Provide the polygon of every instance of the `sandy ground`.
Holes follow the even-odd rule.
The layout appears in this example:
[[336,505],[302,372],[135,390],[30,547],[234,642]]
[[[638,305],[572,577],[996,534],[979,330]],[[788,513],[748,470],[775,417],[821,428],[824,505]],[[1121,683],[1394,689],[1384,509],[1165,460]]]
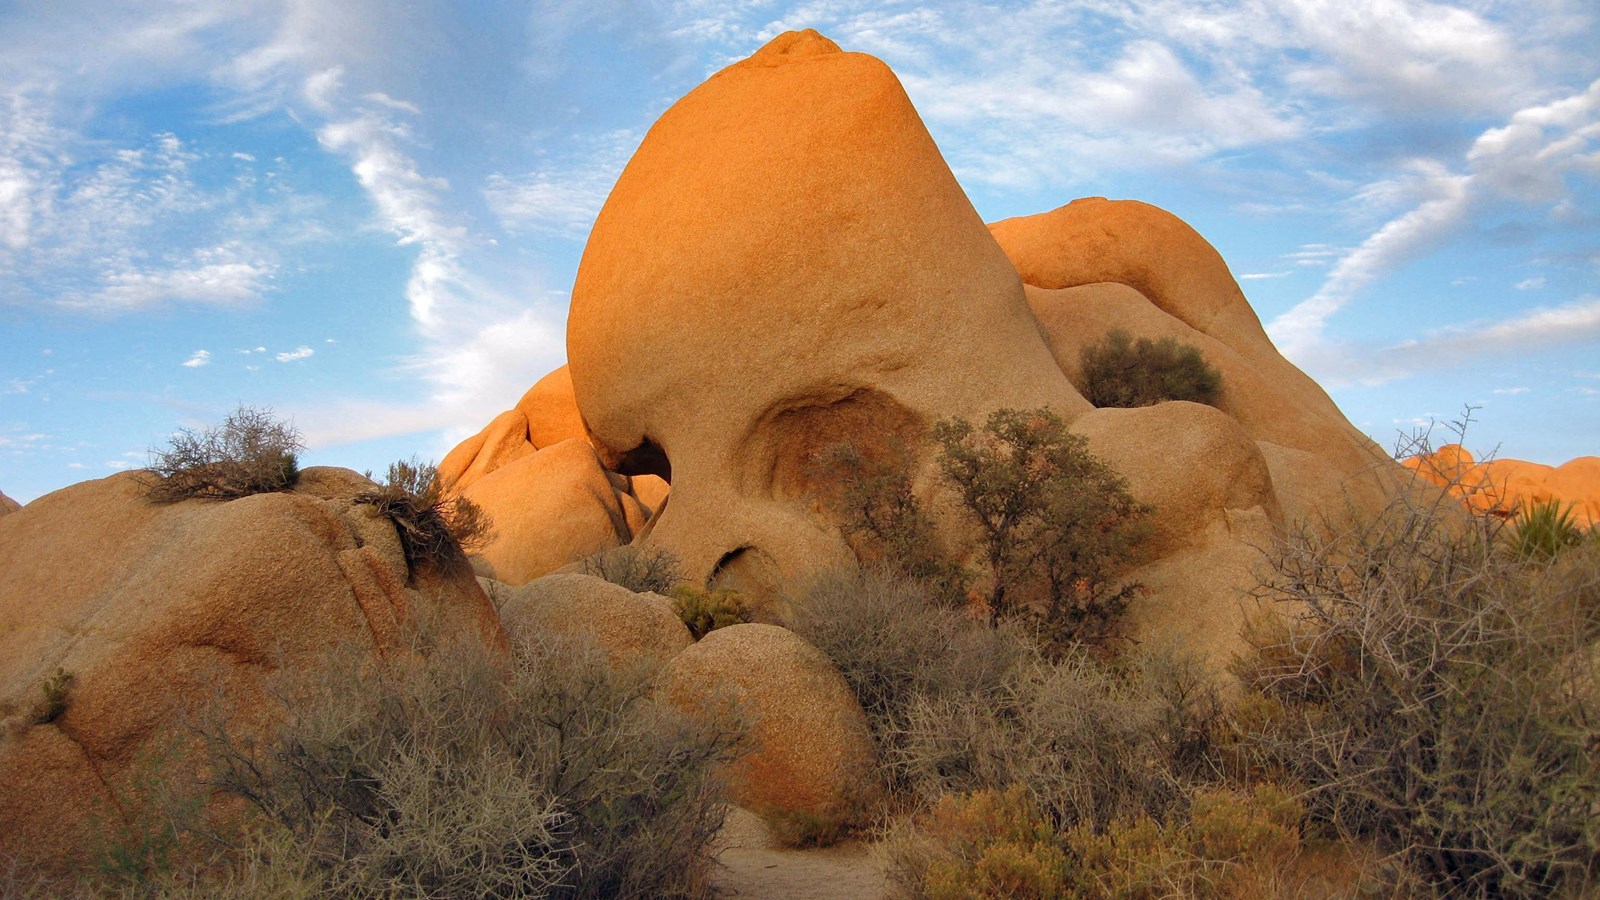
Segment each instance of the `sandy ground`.
[[736,808],[730,813],[719,841],[722,847],[718,857],[721,866],[712,880],[720,896],[730,898],[770,898],[774,900],[855,900],[875,900],[886,896],[887,882],[881,865],[862,844],[850,842],[822,850],[791,850],[776,846],[758,817],[748,811]]

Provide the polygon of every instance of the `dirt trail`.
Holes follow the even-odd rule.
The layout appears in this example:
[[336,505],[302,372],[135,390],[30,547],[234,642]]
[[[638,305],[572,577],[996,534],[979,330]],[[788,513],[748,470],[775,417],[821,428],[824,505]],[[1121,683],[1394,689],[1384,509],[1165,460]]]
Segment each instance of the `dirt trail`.
[[864,844],[850,842],[822,850],[795,850],[776,847],[759,818],[744,809],[733,809],[719,839],[722,849],[718,857],[721,867],[712,880],[720,896],[728,898],[760,898],[764,900],[874,900],[887,896],[887,882],[881,863],[871,855]]

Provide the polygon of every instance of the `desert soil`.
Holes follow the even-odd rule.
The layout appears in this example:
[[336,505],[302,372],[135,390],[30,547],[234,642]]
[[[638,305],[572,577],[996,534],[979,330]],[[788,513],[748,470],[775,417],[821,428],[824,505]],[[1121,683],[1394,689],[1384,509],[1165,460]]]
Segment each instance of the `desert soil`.
[[777,846],[758,817],[748,811],[735,808],[730,814],[720,838],[719,868],[712,879],[721,898],[761,898],[765,900],[873,900],[887,896],[887,881],[882,865],[863,843],[849,842],[825,849],[795,850]]

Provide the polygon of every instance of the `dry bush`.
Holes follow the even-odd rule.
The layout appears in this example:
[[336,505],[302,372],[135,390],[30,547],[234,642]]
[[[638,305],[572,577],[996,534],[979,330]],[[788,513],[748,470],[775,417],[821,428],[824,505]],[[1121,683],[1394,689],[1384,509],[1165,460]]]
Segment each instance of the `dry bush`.
[[1010,630],[994,631],[932,597],[921,583],[886,570],[852,568],[819,574],[787,596],[788,628],[824,652],[839,670],[864,709],[892,785],[905,788],[907,773],[900,765],[901,755],[893,744],[906,733],[911,707],[918,697],[955,694],[985,697],[997,692],[1008,670],[1024,646]]
[[1401,493],[1380,514],[1339,529],[1304,530],[1290,536],[1275,555],[1274,570],[1262,594],[1288,602],[1300,617],[1291,625],[1257,637],[1258,653],[1242,671],[1248,683],[1281,707],[1253,740],[1259,755],[1313,786],[1311,811],[1349,840],[1372,840],[1397,863],[1394,879],[1413,878],[1428,891],[1455,896],[1577,896],[1593,890],[1600,853],[1600,757],[1596,754],[1593,649],[1600,627],[1595,567],[1581,553],[1566,561],[1518,555],[1498,518],[1472,516],[1446,492],[1431,488]]
[[676,555],[666,548],[640,546],[629,544],[606,550],[583,559],[583,572],[624,587],[637,593],[651,592],[666,595],[682,580],[681,564]]
[[1060,829],[1083,823],[1099,828],[1116,818],[1141,814],[1164,815],[1180,798],[1161,730],[1162,709],[1135,673],[1119,672],[1079,652],[1051,660],[1034,652],[1010,668],[993,694],[916,695],[910,703],[904,730],[889,736],[889,764],[904,772],[904,777],[929,803],[942,794],[1018,788]]
[[1173,399],[1215,405],[1222,392],[1221,374],[1204,359],[1199,349],[1168,336],[1155,341],[1142,337],[1135,341],[1126,332],[1115,329],[1108,333],[1102,342],[1084,347],[1081,353],[1083,390],[1086,399],[1096,407],[1142,407]]
[[449,570],[465,565],[465,555],[482,549],[494,539],[492,519],[480,506],[465,496],[449,492],[432,462],[423,463],[412,458],[391,463],[381,487],[355,494],[354,501],[373,506],[394,524],[409,566],[413,570]]
[[[424,897],[496,896],[625,897],[704,896],[711,841],[725,810],[717,771],[738,754],[738,728],[684,715],[653,700],[648,671],[615,671],[592,643],[552,636],[515,647],[509,676],[481,647],[455,646],[436,649],[431,658],[377,668],[335,661],[314,681],[300,678],[285,690],[287,717],[269,740],[252,743],[215,726],[204,729],[217,769],[215,788],[245,800],[258,816],[253,836],[236,849],[236,862],[224,874],[245,884],[277,880],[314,884],[317,894]],[[281,862],[290,872],[272,874]]]
[[276,420],[270,409],[241,405],[217,427],[203,431],[181,430],[172,437],[166,449],[150,451],[150,470],[158,479],[148,482],[148,496],[156,502],[175,502],[190,499],[233,499],[254,494],[288,490],[298,477],[297,454],[305,448],[300,433],[290,424]]

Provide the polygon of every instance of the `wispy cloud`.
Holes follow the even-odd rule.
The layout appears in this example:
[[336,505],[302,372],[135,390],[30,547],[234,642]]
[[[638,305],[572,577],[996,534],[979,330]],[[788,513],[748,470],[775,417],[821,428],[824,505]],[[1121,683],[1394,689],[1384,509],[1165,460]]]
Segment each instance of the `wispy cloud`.
[[311,348],[306,346],[301,346],[295,350],[277,353],[275,357],[279,363],[287,363],[294,362],[306,359],[312,356],[316,352]]
[[1514,285],[1515,289],[1522,291],[1541,289],[1546,285],[1546,279],[1542,277],[1532,277],[1518,282]]
[[506,230],[513,233],[537,232],[575,240],[584,239],[617,178],[640,141],[640,135],[630,129],[609,133],[581,148],[579,153],[552,160],[547,164],[518,175],[492,174],[487,178],[483,192],[488,206]]
[[1517,386],[1517,387],[1494,389],[1491,394],[1502,396],[1513,396],[1525,394],[1530,392],[1531,388],[1524,386]]
[[182,363],[182,366],[190,368],[199,368],[207,365],[211,362],[212,354],[207,350],[201,349],[194,352],[189,359]]

